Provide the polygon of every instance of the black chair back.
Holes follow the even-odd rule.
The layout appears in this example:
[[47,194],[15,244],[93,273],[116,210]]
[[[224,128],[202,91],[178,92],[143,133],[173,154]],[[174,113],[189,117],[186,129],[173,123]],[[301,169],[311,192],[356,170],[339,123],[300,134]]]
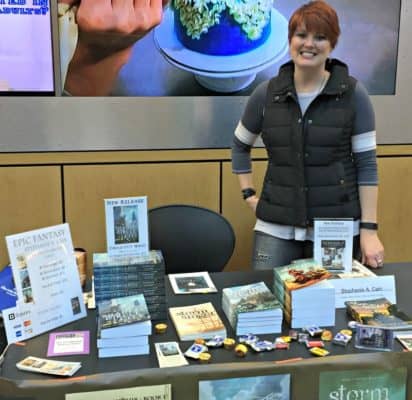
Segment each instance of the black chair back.
[[233,253],[235,242],[234,232],[229,222],[221,215],[207,208],[189,205],[166,205],[149,210],[149,226],[150,248],[162,251],[165,261],[166,273],[183,273],[203,271],[214,272],[221,272]]

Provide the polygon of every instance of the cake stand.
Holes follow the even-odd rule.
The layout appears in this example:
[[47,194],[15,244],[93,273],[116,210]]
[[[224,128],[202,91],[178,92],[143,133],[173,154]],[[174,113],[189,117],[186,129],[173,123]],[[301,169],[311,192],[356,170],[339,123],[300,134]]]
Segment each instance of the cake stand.
[[168,62],[176,67],[193,73],[197,81],[206,88],[217,92],[228,93],[240,90],[251,84],[255,78],[257,73],[278,61],[287,53],[288,47],[287,29],[288,23],[284,16],[275,9],[271,11],[271,32],[265,43],[255,49],[239,55],[221,56],[209,55],[193,51],[184,47],[177,38],[174,29],[173,9],[167,8],[164,13],[163,21],[154,31],[154,39],[156,47]]

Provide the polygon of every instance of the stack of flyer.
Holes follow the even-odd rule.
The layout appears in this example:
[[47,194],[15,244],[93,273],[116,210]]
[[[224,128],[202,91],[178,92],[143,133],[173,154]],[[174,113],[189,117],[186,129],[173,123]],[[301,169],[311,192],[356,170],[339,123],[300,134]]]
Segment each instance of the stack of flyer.
[[98,314],[97,345],[99,358],[149,354],[149,335],[151,335],[152,325],[149,312],[143,294],[130,296],[101,301],[97,304]]
[[257,283],[227,288],[223,289],[222,307],[232,327],[236,332],[237,335],[242,335],[250,333],[255,334],[268,334],[281,332],[282,320],[282,309],[280,303],[273,294],[262,281]]
[[289,323],[292,328],[303,328],[309,326],[333,326],[335,323],[335,289],[327,279],[330,277],[330,273],[314,261],[303,261],[274,269],[274,293],[281,303],[283,308],[285,320]]
[[97,253],[93,254],[93,269],[95,298],[97,303],[104,300],[140,294],[144,294],[148,309],[153,320],[164,320],[166,316],[165,282],[164,283],[165,267],[164,260],[161,252],[157,250],[152,250],[148,254],[142,255],[111,255],[108,253]]

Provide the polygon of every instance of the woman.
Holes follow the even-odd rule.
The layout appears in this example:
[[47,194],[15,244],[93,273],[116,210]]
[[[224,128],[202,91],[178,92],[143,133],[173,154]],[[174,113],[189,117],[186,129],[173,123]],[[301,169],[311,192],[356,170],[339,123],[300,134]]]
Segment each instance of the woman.
[[[257,220],[255,228],[253,269],[264,269],[289,264],[291,260],[311,256],[313,249],[313,218],[354,218],[354,254],[361,252],[362,262],[373,268],[382,267],[384,250],[377,234],[377,191],[376,138],[373,108],[364,86],[348,74],[347,66],[339,60],[328,58],[335,47],[340,33],[338,18],[335,10],[324,1],[317,0],[307,3],[294,12],[289,22],[288,35],[291,61],[281,67],[278,76],[258,86],[250,97],[241,120],[236,129],[232,149],[232,169],[238,176],[244,200],[256,212]],[[268,154],[268,164],[261,196],[257,197],[253,183],[250,154],[250,149],[260,134]]]

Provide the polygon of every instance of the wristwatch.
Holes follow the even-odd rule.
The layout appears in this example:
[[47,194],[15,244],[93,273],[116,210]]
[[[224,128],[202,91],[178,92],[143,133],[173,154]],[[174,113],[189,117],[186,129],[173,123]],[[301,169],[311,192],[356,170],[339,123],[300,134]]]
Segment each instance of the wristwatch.
[[256,193],[256,191],[252,188],[244,188],[246,189],[242,189],[242,195],[244,200],[245,200],[250,197],[255,195]]
[[362,229],[374,230],[377,231],[378,229],[378,225],[377,223],[369,222],[360,222],[359,226],[361,230]]

